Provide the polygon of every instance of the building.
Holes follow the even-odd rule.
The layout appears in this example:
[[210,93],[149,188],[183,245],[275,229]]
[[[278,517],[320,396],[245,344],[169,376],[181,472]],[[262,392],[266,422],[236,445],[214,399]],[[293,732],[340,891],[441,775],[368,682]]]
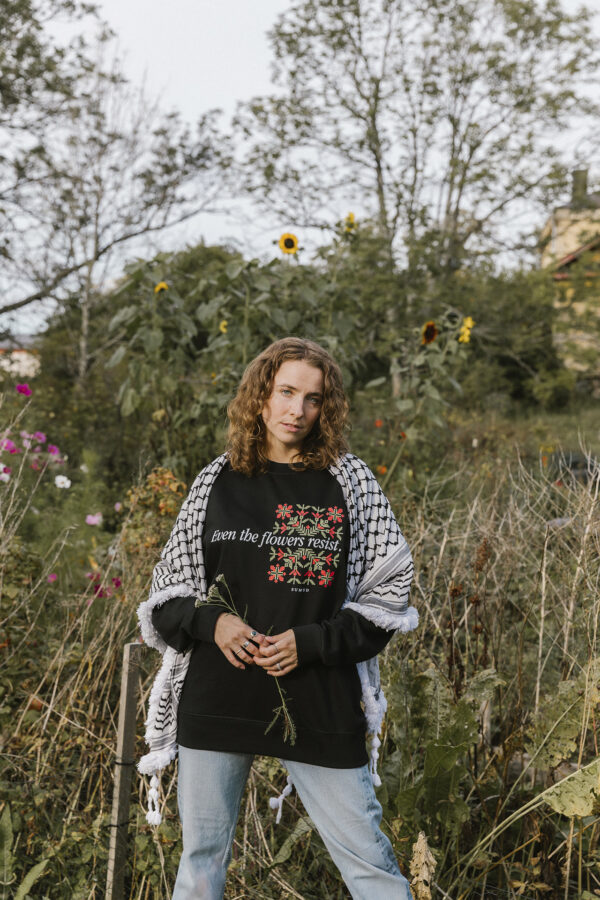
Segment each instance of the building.
[[573,172],[573,188],[570,202],[555,209],[543,227],[540,238],[540,263],[543,268],[551,268],[557,288],[555,306],[557,312],[554,327],[554,336],[557,348],[566,366],[581,377],[596,382],[600,381],[600,193],[588,193],[587,169]]

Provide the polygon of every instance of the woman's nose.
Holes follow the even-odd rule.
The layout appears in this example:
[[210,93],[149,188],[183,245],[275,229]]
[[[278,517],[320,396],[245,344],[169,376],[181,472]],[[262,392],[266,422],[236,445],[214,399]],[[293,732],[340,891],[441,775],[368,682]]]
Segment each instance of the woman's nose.
[[295,416],[299,418],[303,416],[304,403],[302,397],[296,396],[291,398],[290,405],[291,411]]

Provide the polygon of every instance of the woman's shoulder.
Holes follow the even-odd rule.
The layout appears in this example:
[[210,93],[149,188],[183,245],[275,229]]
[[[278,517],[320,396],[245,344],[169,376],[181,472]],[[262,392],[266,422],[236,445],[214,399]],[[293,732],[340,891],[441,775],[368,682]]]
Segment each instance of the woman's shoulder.
[[346,472],[351,477],[361,477],[371,481],[376,479],[374,474],[366,462],[359,457],[349,452],[344,454],[338,459],[337,466]]
[[195,493],[212,485],[217,477],[226,465],[228,461],[228,454],[225,452],[214,459],[202,468],[194,480],[190,489],[190,493]]

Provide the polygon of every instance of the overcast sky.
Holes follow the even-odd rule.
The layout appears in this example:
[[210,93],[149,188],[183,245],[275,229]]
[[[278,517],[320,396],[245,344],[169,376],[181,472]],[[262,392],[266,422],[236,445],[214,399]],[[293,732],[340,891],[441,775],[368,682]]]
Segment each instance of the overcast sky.
[[[234,112],[236,102],[270,92],[270,61],[272,57],[266,34],[280,14],[292,5],[291,0],[171,0],[168,4],[154,0],[99,0],[98,5],[101,15],[116,33],[125,61],[125,72],[132,82],[139,83],[145,78],[151,96],[160,95],[166,108],[176,107],[193,124],[207,109],[222,108],[228,117]],[[243,224],[224,215],[208,214],[199,217],[185,232],[189,241],[203,237],[209,243],[225,240],[235,241],[246,253],[263,257],[273,254],[273,241],[292,226],[289,222],[264,221]],[[177,234],[160,240],[161,247],[181,239]]]

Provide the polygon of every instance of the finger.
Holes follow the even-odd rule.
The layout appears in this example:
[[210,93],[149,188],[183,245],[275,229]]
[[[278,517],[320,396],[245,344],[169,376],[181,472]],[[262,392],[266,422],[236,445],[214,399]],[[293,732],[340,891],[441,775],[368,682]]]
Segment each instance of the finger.
[[250,648],[250,646],[246,648],[242,646],[232,648],[235,655],[241,660],[250,664],[254,664],[254,657]]
[[290,665],[283,666],[280,670],[276,667],[267,670],[267,674],[271,675],[275,677],[279,677],[287,674],[292,671],[296,667],[295,664],[288,664]]
[[226,657],[231,664],[237,668],[245,669],[245,666],[230,649],[225,652]]

